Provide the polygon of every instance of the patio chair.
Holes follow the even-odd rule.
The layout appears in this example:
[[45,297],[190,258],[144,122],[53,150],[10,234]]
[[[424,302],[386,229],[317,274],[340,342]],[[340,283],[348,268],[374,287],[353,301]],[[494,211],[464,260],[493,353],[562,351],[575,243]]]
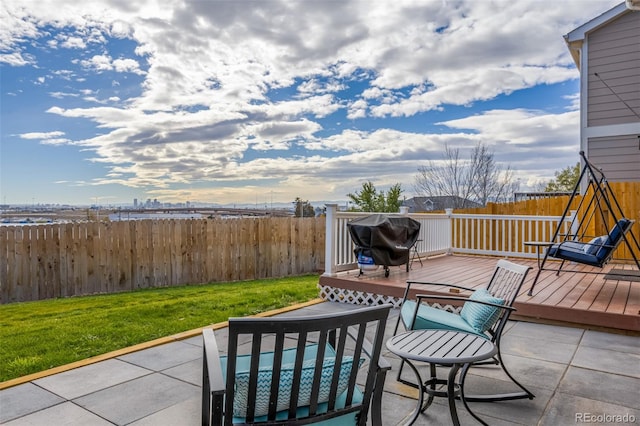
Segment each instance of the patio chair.
[[[447,284],[416,281],[407,281],[400,314],[394,331],[394,335],[398,332],[399,324],[403,325],[406,330],[427,329],[438,329],[468,332],[491,340],[496,346],[498,350],[496,357],[488,362],[495,364],[499,364],[509,379],[522,390],[514,393],[485,395],[469,395],[464,398],[469,401],[498,401],[527,398],[531,400],[535,396],[515,379],[506,368],[501,357],[500,344],[502,333],[511,313],[515,310],[513,304],[531,267],[520,265],[501,259],[498,263],[487,286],[477,290],[454,284]],[[417,284],[424,284],[448,287],[460,291],[467,291],[472,293],[470,297],[417,294],[413,301],[411,287]],[[450,312],[427,305],[427,300],[434,300],[438,302],[447,302],[460,301],[465,303],[459,313]],[[397,380],[417,388],[416,384],[401,378],[404,362],[402,362],[398,371]],[[473,364],[475,365],[486,364],[487,362]]]
[[[371,425],[381,425],[381,401],[386,372],[392,367],[381,355],[385,327],[391,304],[353,310],[345,313],[300,317],[258,318],[230,318],[227,356],[221,356],[212,329],[203,330],[204,347],[202,401],[202,425],[261,424],[280,424],[365,425],[371,409]],[[366,374],[357,376],[362,367]],[[372,339],[365,337],[367,330]]]

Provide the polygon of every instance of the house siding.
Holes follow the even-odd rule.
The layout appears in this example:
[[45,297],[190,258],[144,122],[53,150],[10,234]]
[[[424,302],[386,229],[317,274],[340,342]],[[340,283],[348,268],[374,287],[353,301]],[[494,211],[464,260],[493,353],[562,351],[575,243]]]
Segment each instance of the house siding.
[[640,181],[640,138],[636,135],[625,135],[621,136],[597,137],[588,139],[588,150],[587,155],[590,161],[597,165],[603,172],[609,181]]
[[[630,12],[587,35],[588,57],[588,76],[587,127],[640,122],[640,118],[635,114],[640,114],[640,12]],[[621,97],[635,112],[630,110],[620,99]]]

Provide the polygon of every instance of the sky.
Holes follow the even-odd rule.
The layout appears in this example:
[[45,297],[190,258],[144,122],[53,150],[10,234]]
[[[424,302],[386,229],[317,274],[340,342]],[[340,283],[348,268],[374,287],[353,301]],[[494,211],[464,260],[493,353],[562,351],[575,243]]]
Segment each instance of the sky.
[[29,204],[122,205],[154,198],[162,202],[273,206],[300,198],[314,203],[341,202],[370,180],[381,192],[400,182],[405,198],[423,195],[414,190],[418,167],[443,160],[445,147],[459,149],[462,157],[479,142],[489,147],[501,169],[509,167],[525,192],[553,178],[554,173],[579,162],[579,74],[562,36],[620,3],[608,0],[393,0],[296,1],[134,0],[3,0],[0,4],[0,204]]

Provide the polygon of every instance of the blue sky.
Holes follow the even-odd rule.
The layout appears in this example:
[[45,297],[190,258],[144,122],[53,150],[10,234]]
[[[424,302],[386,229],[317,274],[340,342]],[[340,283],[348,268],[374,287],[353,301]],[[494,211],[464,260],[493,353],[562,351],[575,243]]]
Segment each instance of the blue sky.
[[579,161],[579,76],[562,36],[620,2],[604,0],[433,1],[246,1],[162,0],[42,1],[4,0],[0,5],[0,169],[0,202],[14,204],[58,203],[116,205],[131,203],[133,199],[226,204],[290,203],[297,197],[314,202],[339,202],[371,180],[379,190],[400,182],[407,198],[417,195],[413,185],[419,166],[443,159],[445,145],[466,152],[480,142],[490,146],[502,168],[511,167],[523,190],[530,190],[554,177],[554,173]]

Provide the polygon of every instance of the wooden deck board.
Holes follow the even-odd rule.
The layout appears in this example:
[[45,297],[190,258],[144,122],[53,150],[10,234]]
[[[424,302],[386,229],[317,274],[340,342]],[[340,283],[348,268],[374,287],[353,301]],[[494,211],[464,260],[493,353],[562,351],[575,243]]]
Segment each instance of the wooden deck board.
[[[529,259],[514,258],[509,260],[532,267],[520,293],[516,299],[517,317],[521,319],[562,322],[588,327],[601,327],[629,332],[640,332],[640,282],[605,280],[602,274],[579,273],[578,271],[589,271],[606,272],[612,268],[635,270],[628,265],[609,265],[602,269],[573,264],[564,266],[572,270],[557,274],[553,271],[542,271],[532,297],[527,294],[538,271],[537,261]],[[320,284],[349,290],[367,292],[400,298],[404,293],[406,280],[457,284],[472,288],[484,287],[489,280],[498,258],[481,256],[443,255],[422,260],[423,266],[416,260],[408,273],[404,266],[390,268],[390,276],[385,279],[383,267],[373,271],[365,271],[361,276],[357,270],[340,273],[334,277],[320,277]],[[432,286],[418,286],[415,291],[430,294],[452,294],[448,287]]]

